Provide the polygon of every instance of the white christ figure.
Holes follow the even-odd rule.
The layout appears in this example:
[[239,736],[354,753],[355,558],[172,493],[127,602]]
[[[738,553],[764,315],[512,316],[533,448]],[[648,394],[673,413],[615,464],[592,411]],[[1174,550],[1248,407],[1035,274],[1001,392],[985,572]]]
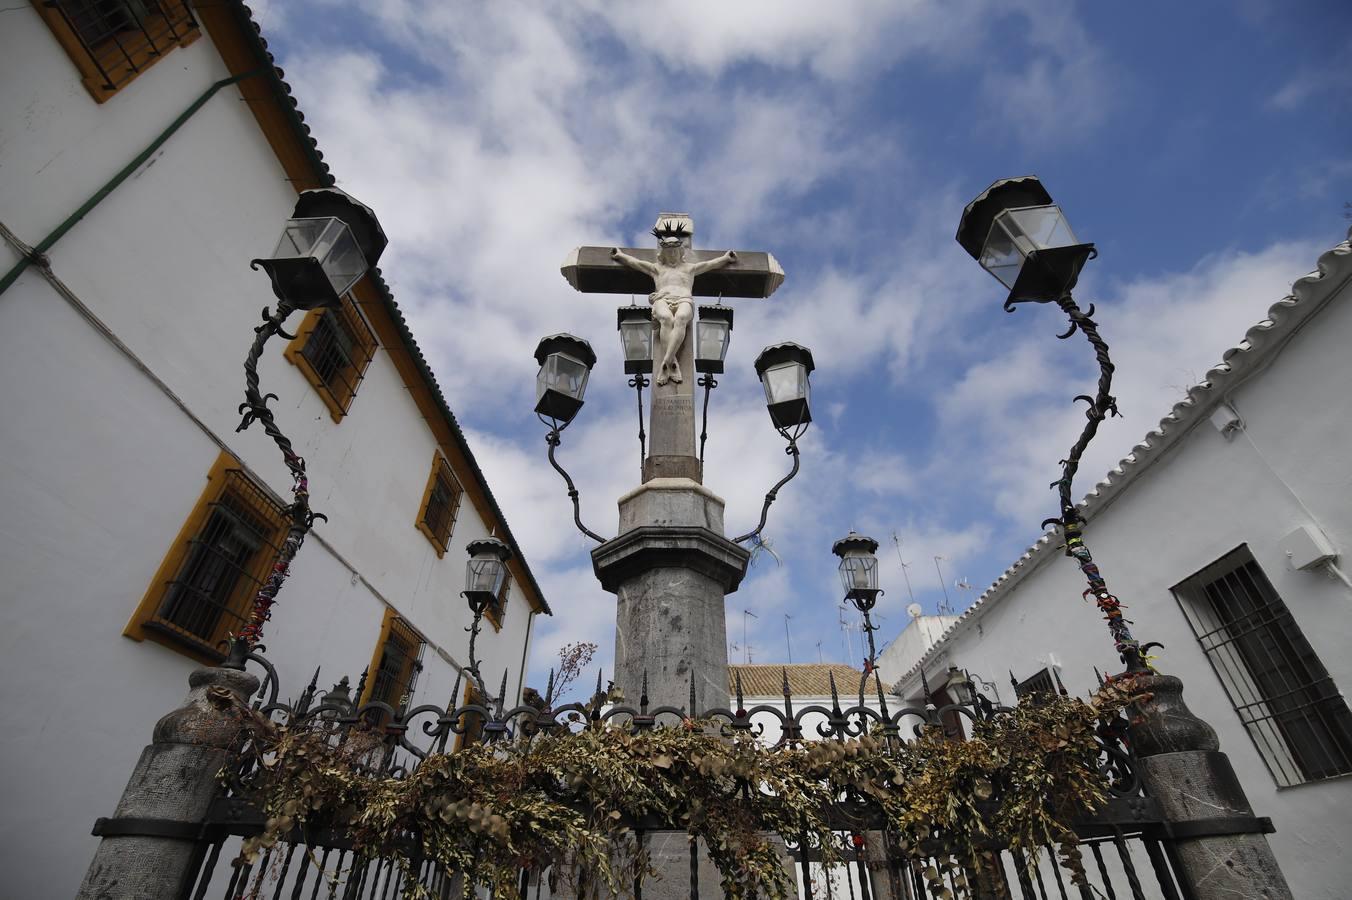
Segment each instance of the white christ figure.
[[685,260],[685,246],[678,232],[675,236],[654,231],[659,241],[658,260],[653,263],[632,256],[612,247],[611,258],[629,267],[649,275],[654,279],[655,289],[648,297],[659,327],[658,340],[662,354],[655,384],[662,385],[669,381],[679,383],[683,381],[678,358],[690,322],[693,317],[693,281],[698,275],[737,262],[737,256],[734,250],[704,262],[689,262]]

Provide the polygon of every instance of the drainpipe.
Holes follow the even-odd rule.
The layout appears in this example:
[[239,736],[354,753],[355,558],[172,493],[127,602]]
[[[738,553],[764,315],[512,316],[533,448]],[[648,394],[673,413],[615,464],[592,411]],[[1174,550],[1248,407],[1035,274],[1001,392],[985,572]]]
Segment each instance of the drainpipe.
[[524,679],[533,630],[534,619],[538,614],[539,610],[531,609],[529,613],[525,637],[523,641],[523,651],[519,671],[518,686],[516,694],[517,704],[521,702],[523,695]]
[[214,83],[150,143],[147,147],[40,242],[0,279],[0,294],[4,293],[18,278],[27,267],[35,263],[45,268],[47,264],[45,253],[62,237],[140,167],[186,122],[221,89],[265,72],[265,68],[258,68]]

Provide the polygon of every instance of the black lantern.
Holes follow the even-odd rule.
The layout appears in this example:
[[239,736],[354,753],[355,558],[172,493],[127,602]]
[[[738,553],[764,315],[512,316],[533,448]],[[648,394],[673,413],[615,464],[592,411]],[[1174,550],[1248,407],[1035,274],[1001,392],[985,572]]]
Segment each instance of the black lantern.
[[832,550],[841,560],[838,569],[847,598],[862,610],[873,606],[880,591],[876,551],[879,545],[875,539],[852,532],[833,544]]
[[507,576],[507,561],[513,556],[510,547],[501,540],[490,537],[470,542],[466,549],[470,556],[466,569],[466,586],[463,594],[475,613],[480,613],[497,599]]
[[569,424],[583,404],[583,399],[589,374],[598,359],[587,341],[569,334],[557,334],[541,339],[534,355],[541,368],[537,376],[537,403],[535,407],[536,413],[563,425]]
[[696,371],[701,373],[720,374],[724,373],[724,363],[730,342],[730,333],[733,327],[733,309],[720,304],[715,306],[701,306],[698,311],[699,317],[696,329],[695,365]]
[[1096,253],[1093,245],[1078,242],[1062,212],[1040,181],[1034,175],[996,181],[965,208],[956,237],[965,250],[1010,291],[1007,303],[1022,301],[1051,302],[1068,295],[1076,283],[1084,263]]
[[809,404],[810,394],[809,374],[815,369],[811,351],[795,343],[790,342],[766,347],[755,360],[755,368],[765,390],[767,406],[774,425],[781,430],[807,425],[811,420]]
[[976,694],[973,682],[968,673],[956,666],[949,666],[945,688],[947,692],[957,703],[967,705],[974,703]]
[[624,372],[629,375],[650,374],[653,370],[653,335],[651,307],[631,305],[618,308],[617,314],[618,325],[624,356]]
[[276,297],[293,308],[305,310],[339,305],[340,299],[378,260],[388,242],[372,210],[336,187],[302,191],[271,257],[252,260],[252,265],[268,271]]

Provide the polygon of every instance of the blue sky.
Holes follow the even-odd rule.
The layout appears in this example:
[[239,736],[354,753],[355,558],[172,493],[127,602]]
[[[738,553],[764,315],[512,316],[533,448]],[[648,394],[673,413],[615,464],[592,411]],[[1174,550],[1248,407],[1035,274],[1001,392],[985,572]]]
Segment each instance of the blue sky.
[[[560,451],[582,492],[584,522],[613,534],[616,497],[638,483],[633,398],[621,370],[612,298],[575,294],[557,273],[566,251],[580,244],[641,246],[659,210],[690,211],[700,247],[771,250],[789,275],[772,300],[739,303],[728,371],[712,401],[706,484],[727,499],[730,534],[748,530],[786,461],[750,364],[762,346],[791,338],[814,349],[814,425],[804,442],[803,473],[783,491],[765,530],[783,564],[763,556],[728,604],[729,638],[741,645],[743,609],[759,616],[739,659],[786,661],[783,615],[789,614],[794,661],[858,661],[858,642],[842,632],[831,542],[853,527],[883,540],[883,642],[903,627],[908,596],[891,534],[897,533],[917,600],[932,613],[943,595],[933,556],[939,555],[953,606],[964,608],[1032,542],[1057,505],[1049,484],[1084,418],[1070,398],[1093,384],[1092,355],[1081,341],[1056,342],[1063,322],[1045,306],[1002,313],[1003,290],[952,241],[963,204],[997,178],[1036,172],[1100,256],[1083,276],[1076,298],[1093,303],[1119,369],[1115,392],[1125,417],[1108,423],[1083,464],[1076,495],[1086,493],[1329,247],[1346,237],[1345,202],[1352,202],[1352,25],[1338,2],[1039,3],[921,2],[450,3],[392,0],[353,6],[307,0],[256,5],[257,16],[340,185],[376,209],[392,241],[382,265],[557,615],[542,621],[531,660],[537,682],[563,641],[594,639],[607,666],[613,647],[613,599],[596,585],[561,482],[544,461],[543,431],[532,414],[535,340],[561,330],[587,337],[600,354],[585,407]],[[1067,596],[1075,615],[1094,614]]]

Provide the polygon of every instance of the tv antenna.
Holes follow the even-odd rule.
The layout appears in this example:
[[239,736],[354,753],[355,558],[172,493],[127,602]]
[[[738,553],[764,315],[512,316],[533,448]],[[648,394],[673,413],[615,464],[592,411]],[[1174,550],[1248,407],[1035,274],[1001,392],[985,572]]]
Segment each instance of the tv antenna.
[[940,583],[944,596],[944,602],[939,610],[941,615],[952,615],[952,610],[951,601],[947,591],[945,577],[940,566],[940,561],[946,558],[935,554],[934,560]]
[[816,644],[816,648],[818,652],[819,660],[819,664],[822,664],[824,662],[821,649],[822,641],[817,639]]
[[746,609],[743,609],[743,647],[745,655],[745,662],[749,665],[752,661],[752,657],[751,648],[747,640],[747,623],[748,617],[758,619],[757,615]]
[[786,638],[786,648],[788,656],[788,660],[789,664],[793,664],[790,633],[789,621],[792,617],[788,614],[784,614],[784,619]]
[[923,613],[923,607],[918,603],[912,602],[914,603],[909,604],[906,611],[909,616],[914,619],[921,617]]
[[899,538],[894,529],[892,536],[905,581],[908,591],[908,595],[912,603],[915,604],[915,599],[910,581],[908,572],[909,566],[902,557]]

